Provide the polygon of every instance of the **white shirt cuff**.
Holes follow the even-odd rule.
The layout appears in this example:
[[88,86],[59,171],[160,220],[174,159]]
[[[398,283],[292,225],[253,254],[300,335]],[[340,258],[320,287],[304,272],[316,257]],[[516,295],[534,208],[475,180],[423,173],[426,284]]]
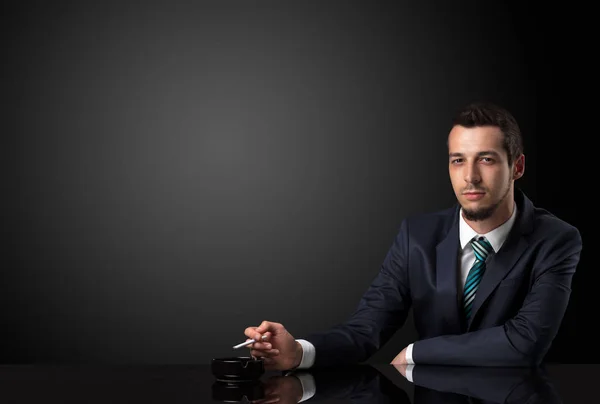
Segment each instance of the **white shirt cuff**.
[[293,375],[299,379],[303,389],[303,394],[301,399],[299,403],[309,399],[314,395],[316,391],[316,387],[315,383],[314,378],[311,374],[307,373],[296,373]]
[[406,361],[408,365],[412,365],[416,364],[414,363],[412,354],[413,352],[413,344],[411,343],[412,344],[408,345],[405,353],[406,355]]
[[413,382],[413,369],[415,365],[413,364],[408,364],[405,370],[406,374],[405,373],[406,378],[409,382]]
[[310,368],[314,364],[316,351],[314,345],[307,341],[302,339],[296,340],[301,344],[303,352],[301,362],[297,369],[306,369]]

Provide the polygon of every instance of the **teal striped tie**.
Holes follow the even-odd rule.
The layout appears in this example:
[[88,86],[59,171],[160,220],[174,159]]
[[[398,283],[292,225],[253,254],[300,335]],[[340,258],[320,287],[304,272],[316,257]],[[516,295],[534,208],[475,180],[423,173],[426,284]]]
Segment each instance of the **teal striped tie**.
[[486,259],[493,249],[490,243],[484,237],[480,237],[477,239],[473,238],[470,242],[475,254],[475,261],[467,277],[464,288],[463,299],[464,312],[467,320],[468,321],[471,314],[472,305],[480,282],[485,270],[485,263]]

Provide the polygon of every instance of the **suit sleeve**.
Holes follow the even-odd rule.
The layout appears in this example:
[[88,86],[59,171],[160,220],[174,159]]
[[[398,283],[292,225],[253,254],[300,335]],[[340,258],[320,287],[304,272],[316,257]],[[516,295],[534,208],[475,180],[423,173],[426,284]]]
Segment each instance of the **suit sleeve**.
[[523,304],[515,316],[502,325],[458,335],[439,336],[415,342],[413,348],[413,360],[417,364],[480,366],[537,366],[541,363],[558,331],[568,304],[571,291],[571,282],[580,258],[581,248],[581,237],[576,228],[570,228],[545,250],[545,256],[539,260],[533,272],[538,274]]
[[364,362],[392,337],[395,332],[405,323],[411,303],[407,271],[408,247],[408,223],[404,220],[397,235],[382,264],[379,272],[359,301],[358,306],[345,323],[337,325],[325,332],[315,333],[306,337],[315,347],[315,360],[313,367],[349,364]]

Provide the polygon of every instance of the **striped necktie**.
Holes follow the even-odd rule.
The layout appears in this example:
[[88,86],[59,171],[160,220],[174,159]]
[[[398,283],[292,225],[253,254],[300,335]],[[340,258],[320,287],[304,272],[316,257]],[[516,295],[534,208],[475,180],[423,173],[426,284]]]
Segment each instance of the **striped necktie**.
[[463,295],[463,301],[464,313],[468,322],[471,313],[472,305],[480,282],[483,276],[485,269],[485,263],[486,259],[493,249],[490,243],[483,237],[473,238],[470,242],[475,254],[475,261],[468,274],[465,284]]

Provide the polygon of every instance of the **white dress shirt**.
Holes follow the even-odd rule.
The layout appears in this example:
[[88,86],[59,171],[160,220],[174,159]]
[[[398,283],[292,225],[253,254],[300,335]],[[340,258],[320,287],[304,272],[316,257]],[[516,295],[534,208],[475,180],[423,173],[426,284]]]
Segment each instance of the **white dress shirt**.
[[[497,253],[506,239],[515,221],[517,210],[516,203],[511,216],[504,224],[485,234],[479,234],[469,226],[462,216],[462,209],[459,215],[459,233],[461,250],[460,255],[461,264],[460,267],[460,280],[461,294],[468,275],[469,271],[475,260],[475,257],[473,249],[469,242],[475,237],[484,236],[490,243],[493,248],[495,253]],[[305,340],[297,339],[303,349],[303,356],[299,368],[302,369],[310,368],[314,363],[316,353],[315,348],[311,343]],[[412,381],[412,368],[415,363],[412,356],[413,344],[408,344],[406,351],[406,360],[409,365],[406,372],[406,376],[409,381]]]

